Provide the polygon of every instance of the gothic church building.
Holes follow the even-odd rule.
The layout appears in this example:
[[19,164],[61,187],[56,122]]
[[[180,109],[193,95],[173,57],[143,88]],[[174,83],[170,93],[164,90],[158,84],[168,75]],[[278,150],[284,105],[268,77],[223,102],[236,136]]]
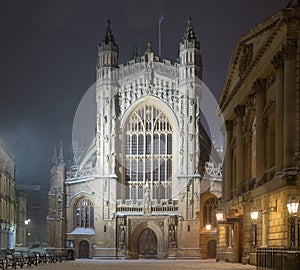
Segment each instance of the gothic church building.
[[178,63],[172,63],[155,55],[150,44],[142,56],[137,49],[133,59],[123,66],[118,63],[119,49],[108,22],[104,40],[98,46],[96,93],[97,110],[96,123],[96,134],[92,150],[88,152],[83,163],[66,173],[61,149],[55,158],[51,170],[49,198],[49,210],[47,219],[48,229],[48,246],[53,247],[70,247],[75,249],[75,256],[81,258],[200,258],[200,183],[201,164],[200,145],[200,110],[202,66],[200,47],[190,20],[185,33],[179,44]]

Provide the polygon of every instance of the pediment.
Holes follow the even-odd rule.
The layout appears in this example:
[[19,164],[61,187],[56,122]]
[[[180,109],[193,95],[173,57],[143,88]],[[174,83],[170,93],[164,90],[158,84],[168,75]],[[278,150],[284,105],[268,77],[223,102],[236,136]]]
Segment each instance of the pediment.
[[255,68],[255,64],[257,63],[268,47],[278,32],[283,20],[282,16],[282,12],[278,12],[278,13],[269,18],[262,23],[247,32],[240,37],[237,42],[234,52],[230,61],[229,67],[226,75],[221,94],[219,101],[220,107],[222,111],[228,101],[234,94],[234,90],[240,85],[241,85],[250,72]]

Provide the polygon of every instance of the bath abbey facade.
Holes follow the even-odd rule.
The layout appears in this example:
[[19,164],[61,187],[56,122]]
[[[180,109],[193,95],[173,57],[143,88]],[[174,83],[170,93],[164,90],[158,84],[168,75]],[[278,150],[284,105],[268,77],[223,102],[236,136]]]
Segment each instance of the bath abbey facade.
[[156,56],[150,44],[143,55],[136,46],[132,60],[125,65],[118,64],[119,49],[108,23],[104,39],[98,46],[97,68],[95,90],[96,110],[95,137],[85,155],[67,172],[64,164],[62,147],[54,156],[51,171],[49,198],[49,210],[47,220],[48,246],[58,248],[63,247],[74,248],[76,257],[121,258],[187,258],[214,257],[216,242],[215,218],[213,212],[217,205],[217,200],[221,193],[220,166],[207,162],[208,178],[204,178],[205,168],[204,152],[208,152],[200,132],[204,132],[200,120],[200,112],[202,65],[200,47],[190,20],[179,46],[178,63],[173,63]]

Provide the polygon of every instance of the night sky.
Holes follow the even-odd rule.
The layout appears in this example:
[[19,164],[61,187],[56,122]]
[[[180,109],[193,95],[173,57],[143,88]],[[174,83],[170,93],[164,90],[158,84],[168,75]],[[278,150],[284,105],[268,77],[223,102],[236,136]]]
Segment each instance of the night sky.
[[53,145],[63,139],[66,156],[70,151],[73,118],[80,100],[89,87],[95,82],[95,69],[98,43],[103,39],[107,19],[111,19],[111,27],[120,50],[119,63],[125,63],[131,59],[136,37],[140,40],[142,52],[146,50],[147,41],[152,41],[154,51],[158,54],[158,19],[162,13],[165,19],[162,24],[162,57],[174,61],[178,52],[178,44],[185,31],[187,20],[191,16],[196,35],[201,45],[204,69],[203,80],[213,92],[218,100],[232,52],[238,37],[288,4],[288,0],[221,0],[143,1],[96,1],[54,0],[50,1],[36,0],[0,0],[0,85],[1,89],[0,102],[0,134],[8,145],[16,160],[17,183],[41,183],[46,189],[49,182],[49,170],[51,163]]

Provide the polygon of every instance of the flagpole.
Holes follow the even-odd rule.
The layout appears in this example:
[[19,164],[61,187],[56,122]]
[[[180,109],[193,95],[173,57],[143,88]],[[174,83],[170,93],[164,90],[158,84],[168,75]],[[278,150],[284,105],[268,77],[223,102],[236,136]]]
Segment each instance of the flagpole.
[[159,57],[161,57],[161,24],[164,19],[164,18],[162,14],[159,18]]

